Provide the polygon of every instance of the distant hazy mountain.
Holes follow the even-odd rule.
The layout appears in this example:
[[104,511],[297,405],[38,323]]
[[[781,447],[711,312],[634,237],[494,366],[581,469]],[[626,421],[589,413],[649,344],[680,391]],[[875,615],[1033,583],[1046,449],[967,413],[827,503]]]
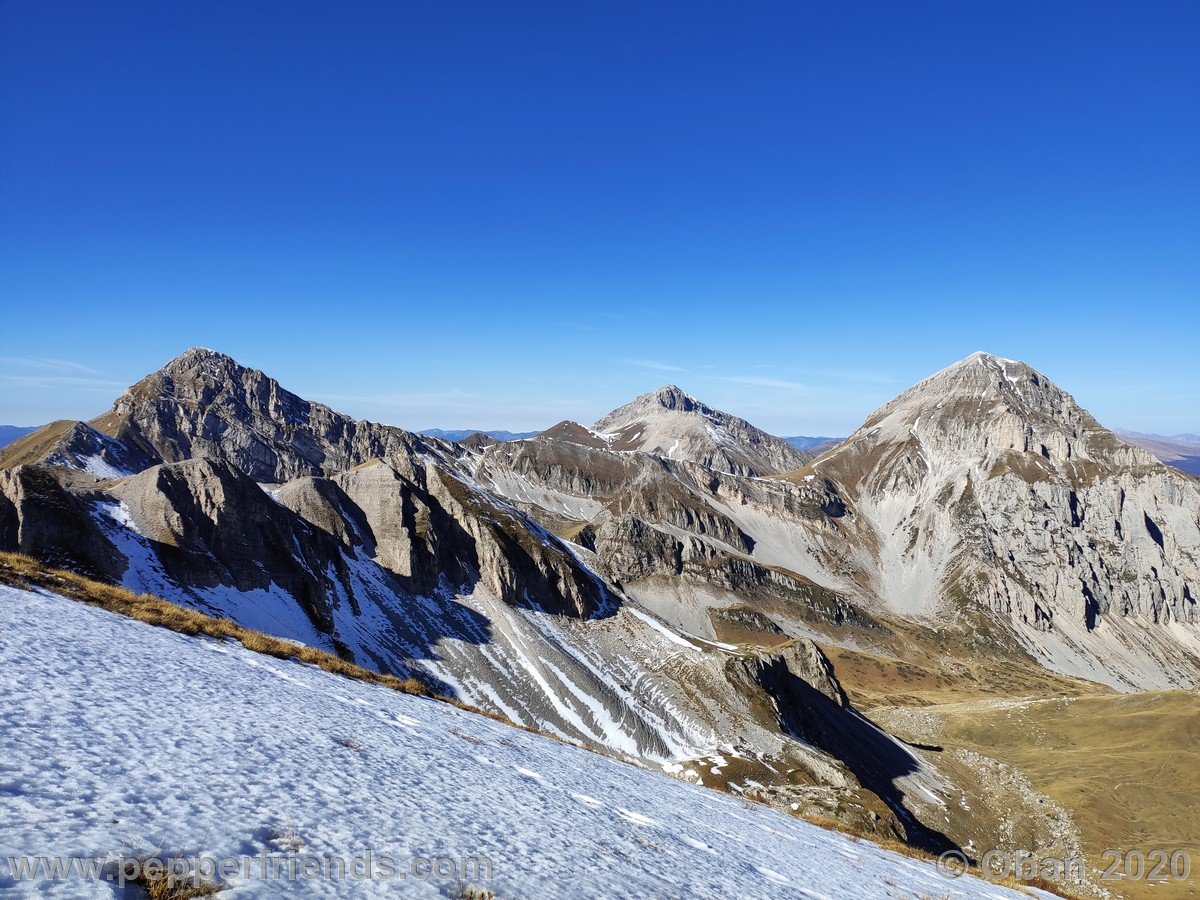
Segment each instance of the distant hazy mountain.
[[1192,434],[1181,434],[1169,436],[1141,433],[1118,429],[1114,432],[1127,442],[1147,450],[1164,463],[1192,475],[1200,475],[1200,435]]
[[40,426],[28,426],[0,425],[0,447],[3,447],[17,439],[36,430]]
[[781,438],[795,448],[809,453],[813,456],[817,456],[844,441],[846,437],[802,436],[792,436]]
[[802,467],[810,458],[781,439],[760,430],[745,420],[710,407],[673,385],[668,385],[640,396],[598,420],[590,431],[591,437],[600,439],[612,450],[638,450],[662,455],[670,459],[687,460],[721,471],[746,475],[760,475],[788,472]]
[[418,432],[419,434],[453,442],[458,442],[476,434],[483,434],[495,440],[504,442],[527,439],[539,435],[539,431],[520,432],[516,433],[505,430],[484,431],[480,429],[454,429],[448,430],[433,428]]

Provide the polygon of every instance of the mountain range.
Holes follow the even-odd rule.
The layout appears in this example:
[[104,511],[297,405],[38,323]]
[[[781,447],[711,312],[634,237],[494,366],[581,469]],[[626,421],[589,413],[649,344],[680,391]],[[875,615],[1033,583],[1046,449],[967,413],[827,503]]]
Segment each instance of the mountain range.
[[1150,452],[1161,461],[1173,467],[1193,475],[1200,475],[1200,435],[1184,434],[1165,436],[1128,431],[1117,429],[1115,433],[1129,443],[1142,447]]
[[331,651],[378,671],[419,678],[438,691],[548,733],[706,785],[756,793],[774,806],[933,850],[997,844],[1018,831],[1063,854],[1089,841],[1065,810],[1029,789],[1000,795],[969,756],[899,739],[874,721],[928,691],[963,701],[1020,695],[1085,696],[1193,689],[1200,680],[1200,483],[1104,428],[1067,393],[1027,364],[978,352],[925,380],[878,409],[850,436],[816,457],[670,385],[640,396],[588,425],[566,420],[531,438],[450,440],[352,418],[297,396],[266,375],[216,352],[195,347],[128,388],[108,411],[87,422],[54,422],[0,450],[0,547]]
[[37,430],[37,426],[26,426],[0,425],[0,449],[17,439]]
[[483,435],[494,440],[505,442],[516,440],[523,440],[536,436],[539,432],[535,431],[521,432],[513,432],[505,430],[459,429],[448,430],[433,428],[417,432],[424,436],[429,436],[452,442],[458,442],[468,439],[475,435]]
[[808,452],[812,455],[817,456],[846,439],[842,437],[790,436],[782,439],[799,450]]

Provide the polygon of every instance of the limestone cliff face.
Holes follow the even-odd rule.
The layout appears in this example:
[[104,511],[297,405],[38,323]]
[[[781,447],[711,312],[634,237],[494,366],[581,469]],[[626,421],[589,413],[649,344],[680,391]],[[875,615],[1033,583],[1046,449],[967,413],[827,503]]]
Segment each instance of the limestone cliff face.
[[19,552],[40,558],[55,566],[73,569],[104,580],[118,580],[125,565],[117,549],[94,525],[88,500],[96,479],[66,470],[22,465],[12,469],[0,469],[0,549]]
[[362,547],[364,554],[398,577],[408,592],[427,595],[444,588],[469,591],[477,582],[505,603],[539,607],[552,612],[584,617],[603,612],[610,602],[603,584],[581,566],[561,543],[514,510],[498,504],[453,475],[403,456],[374,461],[327,479],[305,477],[287,484],[276,493],[277,500],[349,547]]
[[771,651],[758,651],[730,661],[731,677],[747,685],[755,685],[764,690],[776,704],[779,716],[784,719],[799,718],[805,705],[797,686],[797,682],[820,694],[839,707],[847,707],[849,703],[843,689],[834,674],[833,667],[823,652],[811,640],[797,639]]
[[139,534],[148,541],[157,562],[171,582],[189,588],[229,587],[239,592],[267,590],[274,584],[295,600],[320,632],[332,630],[339,556],[336,544],[313,525],[272,500],[254,481],[226,462],[202,457],[156,466],[107,487],[102,495],[126,506]]
[[[1121,442],[1057,386],[1027,365],[977,353],[914,387],[874,413],[854,435],[815,464],[814,471],[834,484],[854,509],[859,538],[876,559],[874,591],[886,607],[902,614],[937,618],[982,605],[1028,631],[1038,648],[1061,663],[1089,641],[1089,633],[1115,637],[1124,622],[1144,636],[1143,625],[1200,624],[1196,587],[1200,584],[1200,484],[1158,462],[1149,453]],[[1181,656],[1147,647],[1139,636],[1132,656],[1148,654],[1165,667],[1178,662],[1194,667],[1194,647]],[[1127,637],[1095,652],[1129,656]]]

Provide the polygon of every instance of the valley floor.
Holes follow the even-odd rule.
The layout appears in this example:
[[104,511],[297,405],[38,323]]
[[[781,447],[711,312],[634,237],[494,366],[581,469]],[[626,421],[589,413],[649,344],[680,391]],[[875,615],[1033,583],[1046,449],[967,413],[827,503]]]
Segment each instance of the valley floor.
[[[1195,868],[1200,861],[1200,816],[1194,802],[1200,794],[1200,693],[1194,689],[1054,698],[977,699],[917,707],[873,709],[871,714],[891,732],[911,740],[941,745],[944,753],[975,762],[975,770],[986,774],[989,758],[1022,773],[1028,785],[1071,814],[1081,839],[1081,848],[1098,873],[1106,864],[1104,850],[1188,852]],[[1156,880],[1124,877],[1102,883],[1112,894],[1125,898],[1180,898],[1200,896],[1200,871],[1193,870],[1187,878]]]
[[[392,857],[398,870],[386,889],[412,896],[463,897],[465,887],[487,887],[499,897],[623,896],[881,898],[1028,896],[971,878],[947,879],[928,862],[902,856],[749,803],[615,761],[442,704],[333,675],[308,665],[266,657],[234,643],[187,637],[37,590],[0,586],[0,672],[0,890],[7,895],[123,896],[114,883],[20,881],[9,868],[10,856],[115,857],[138,852],[283,859],[288,852],[353,860],[367,850]],[[230,879],[225,897],[296,893],[295,883],[268,879],[252,866],[247,877]],[[384,889],[348,879],[306,881],[305,895],[364,896]],[[422,859],[449,877],[423,877]]]

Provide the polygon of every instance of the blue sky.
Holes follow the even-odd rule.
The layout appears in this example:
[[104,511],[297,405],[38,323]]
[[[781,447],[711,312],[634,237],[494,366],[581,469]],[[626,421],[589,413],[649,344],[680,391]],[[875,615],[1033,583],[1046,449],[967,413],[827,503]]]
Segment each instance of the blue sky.
[[1200,430],[1200,5],[1193,2],[514,3],[5,0],[0,14],[0,421],[22,424],[101,413],[122,388],[193,344],[214,347],[279,378],[288,388],[356,415],[412,427],[541,428],[565,417],[586,420],[667,381],[778,433],[842,434],[907,385],[978,349],[1028,361],[1070,391],[1106,424],[1167,433]]

